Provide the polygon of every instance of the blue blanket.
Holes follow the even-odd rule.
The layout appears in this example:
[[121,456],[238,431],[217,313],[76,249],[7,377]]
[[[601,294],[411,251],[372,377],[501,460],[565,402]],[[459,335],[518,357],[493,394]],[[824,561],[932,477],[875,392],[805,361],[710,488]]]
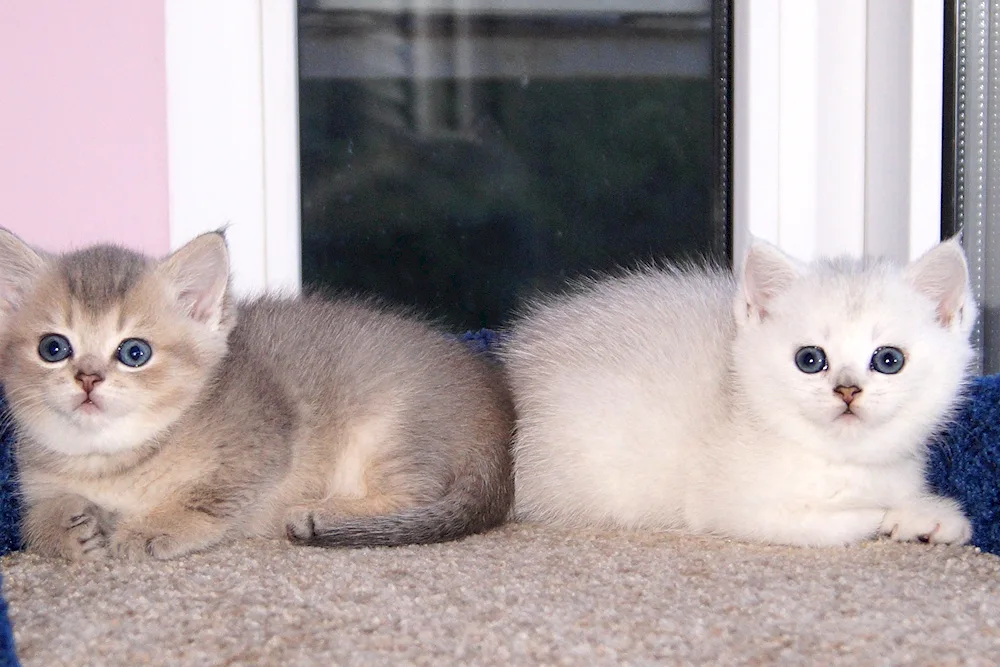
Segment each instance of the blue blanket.
[[[948,431],[942,434],[932,446],[928,470],[929,482],[939,491],[958,500],[970,518],[974,529],[972,543],[984,551],[1000,554],[1000,375],[976,378],[969,387],[965,401],[957,418]],[[5,426],[0,429],[0,555],[19,548],[18,524],[20,512],[10,430]],[[6,603],[0,597],[0,666],[17,665]],[[493,332],[473,332],[462,337],[474,349],[488,353],[495,350],[497,339]],[[0,402],[0,415],[4,408]]]
[[[18,527],[20,512],[15,475],[16,470],[13,458],[13,438],[7,420],[0,418],[3,425],[0,429],[0,556],[18,548],[20,541]],[[6,600],[0,594],[0,667],[17,667],[19,663],[16,657],[11,625],[8,616]],[[0,401],[0,415],[6,414],[6,406]]]

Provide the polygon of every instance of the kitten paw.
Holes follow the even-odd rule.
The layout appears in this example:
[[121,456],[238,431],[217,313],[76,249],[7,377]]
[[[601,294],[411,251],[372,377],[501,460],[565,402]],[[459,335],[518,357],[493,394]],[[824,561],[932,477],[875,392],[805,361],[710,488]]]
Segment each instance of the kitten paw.
[[175,558],[186,553],[190,550],[182,546],[179,541],[169,534],[151,535],[141,530],[124,528],[116,532],[111,541],[111,549],[116,556],[129,560],[143,560],[151,558],[157,560],[165,560]]
[[168,535],[159,535],[148,540],[146,547],[148,554],[153,558],[159,560],[165,560],[179,557],[188,553],[191,549],[172,536]]
[[67,514],[62,524],[64,531],[63,545],[65,553],[70,560],[99,560],[108,557],[108,534],[110,530],[102,510],[92,503],[81,503],[79,507],[72,508]]
[[886,514],[881,527],[881,533],[896,541],[913,541],[936,544],[964,544],[972,537],[972,528],[969,521],[958,508],[947,500],[922,503],[891,509]]
[[116,557],[134,561],[147,559],[150,555],[147,549],[147,544],[150,538],[142,532],[123,527],[116,531],[111,540],[109,548]]
[[301,508],[290,511],[286,519],[286,535],[289,541],[296,542],[306,541],[315,536],[316,532],[315,521],[313,511],[307,508]]

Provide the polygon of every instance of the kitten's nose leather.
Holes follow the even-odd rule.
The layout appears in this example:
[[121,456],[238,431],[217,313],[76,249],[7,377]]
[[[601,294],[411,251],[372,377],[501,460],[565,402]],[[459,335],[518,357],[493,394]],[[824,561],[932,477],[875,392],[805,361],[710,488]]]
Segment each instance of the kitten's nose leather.
[[76,379],[81,385],[83,389],[87,394],[91,393],[96,385],[103,381],[102,375],[79,372],[76,375]]
[[861,393],[862,389],[856,385],[848,386],[840,385],[834,388],[834,393],[839,394],[843,401],[847,404],[851,404],[857,394]]

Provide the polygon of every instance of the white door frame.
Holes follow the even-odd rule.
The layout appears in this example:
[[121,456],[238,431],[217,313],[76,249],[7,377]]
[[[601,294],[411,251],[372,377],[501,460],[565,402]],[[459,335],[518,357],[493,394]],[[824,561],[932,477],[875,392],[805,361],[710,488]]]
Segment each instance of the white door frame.
[[[910,259],[938,241],[940,231],[943,15],[940,4],[923,0],[734,0],[734,255],[740,258],[751,235],[768,239],[802,259],[838,252],[884,254]],[[235,285],[241,293],[272,289],[299,290],[301,276],[295,0],[165,0],[171,245],[175,248],[198,233],[228,225]]]
[[770,240],[802,259],[839,253],[885,255],[904,261],[920,254],[940,239],[941,216],[942,110],[944,12],[941,3],[924,0],[735,0],[734,53],[734,255],[741,258],[751,235]]
[[235,288],[243,294],[270,289],[297,291],[300,285],[300,240],[296,2],[292,0],[165,0],[166,35],[170,236],[171,249],[178,247],[197,234],[227,226]]

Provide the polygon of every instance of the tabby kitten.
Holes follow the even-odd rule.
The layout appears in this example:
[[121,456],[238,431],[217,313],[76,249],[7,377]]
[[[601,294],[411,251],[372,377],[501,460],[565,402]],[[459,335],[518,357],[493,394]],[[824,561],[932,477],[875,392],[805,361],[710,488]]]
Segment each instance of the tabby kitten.
[[23,535],[29,550],[74,559],[116,557],[169,559],[240,537],[285,537],[299,544],[326,546],[386,546],[449,540],[491,528],[505,520],[513,496],[509,444],[514,414],[501,372],[460,344],[418,320],[360,300],[264,297],[236,303],[230,294],[228,253],[222,233],[203,234],[161,261],[118,247],[101,245],[54,257],[35,251],[6,230],[0,230],[0,375],[17,432],[16,452],[25,507]]
[[923,478],[928,439],[952,416],[974,355],[968,337],[977,316],[961,246],[951,239],[902,269],[882,260],[823,260],[804,266],[763,241],[753,244],[740,273],[692,268],[649,269],[600,280],[536,304],[513,326],[505,353],[518,416],[514,443],[517,518],[566,525],[603,525],[647,529],[669,529],[796,545],[840,545],[884,534],[896,539],[962,544],[970,538],[970,524],[954,501],[930,493]]

